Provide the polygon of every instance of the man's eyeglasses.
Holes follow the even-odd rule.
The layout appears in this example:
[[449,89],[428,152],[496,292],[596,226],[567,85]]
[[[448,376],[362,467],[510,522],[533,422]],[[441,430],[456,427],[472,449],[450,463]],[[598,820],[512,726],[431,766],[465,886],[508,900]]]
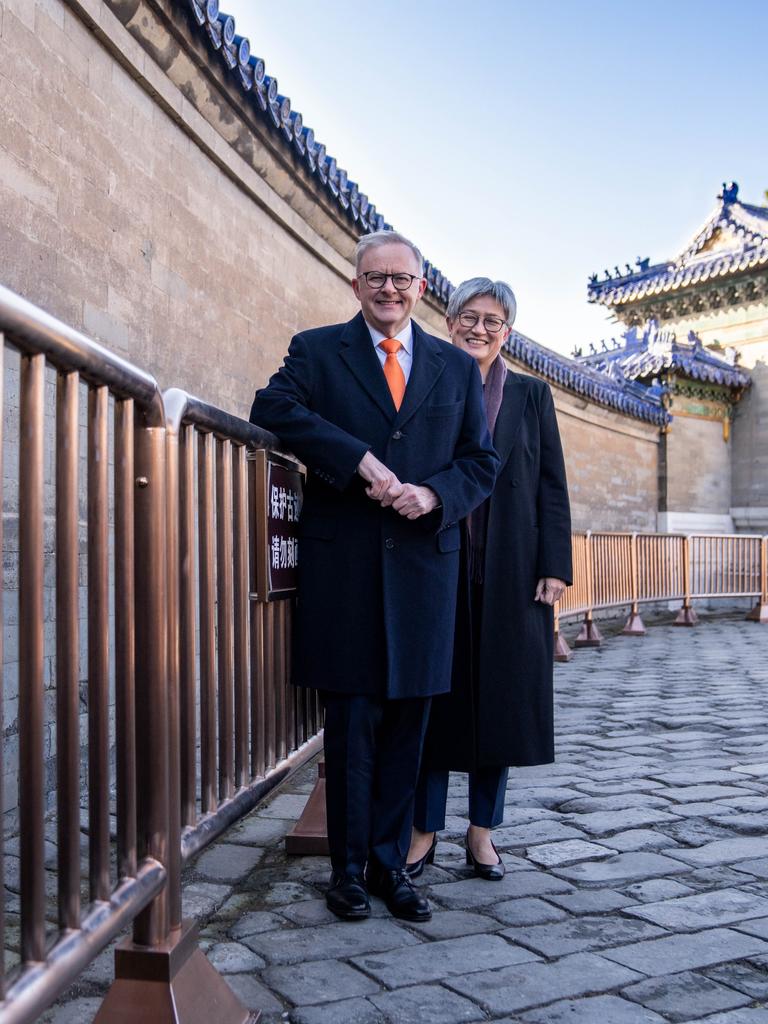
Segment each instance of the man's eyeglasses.
[[395,289],[399,291],[407,291],[415,280],[420,280],[421,276],[404,273],[387,274],[382,272],[374,271],[369,271],[358,275],[358,279],[362,276],[369,288],[376,290],[384,287],[387,279],[391,279]]
[[[499,332],[508,324],[502,319],[497,317],[490,316],[482,318],[483,328],[489,333],[494,334]],[[466,328],[472,328],[476,326],[481,319],[478,315],[468,312],[461,312],[458,317],[459,323]]]

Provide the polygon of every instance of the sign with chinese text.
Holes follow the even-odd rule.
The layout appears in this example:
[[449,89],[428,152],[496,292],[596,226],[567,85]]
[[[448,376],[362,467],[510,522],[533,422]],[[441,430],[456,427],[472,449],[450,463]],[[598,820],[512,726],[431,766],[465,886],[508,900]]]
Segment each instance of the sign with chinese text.
[[305,472],[297,462],[272,452],[257,450],[252,457],[255,475],[252,491],[255,514],[252,566],[251,597],[262,601],[291,596],[296,589],[299,552],[298,524],[302,501]]

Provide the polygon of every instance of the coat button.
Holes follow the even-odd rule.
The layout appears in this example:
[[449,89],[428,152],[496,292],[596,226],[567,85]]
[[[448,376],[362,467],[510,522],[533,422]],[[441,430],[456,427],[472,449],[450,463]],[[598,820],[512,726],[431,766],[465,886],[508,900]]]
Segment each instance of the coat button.
[[401,431],[397,430],[392,434],[392,439],[396,440],[400,440],[401,439],[403,435],[402,435]]
[[511,482],[511,483],[513,487],[517,487],[519,484],[519,480],[516,478],[514,478]]
[[389,550],[393,549],[395,545],[393,539],[391,538],[386,538],[385,543],[385,547]]

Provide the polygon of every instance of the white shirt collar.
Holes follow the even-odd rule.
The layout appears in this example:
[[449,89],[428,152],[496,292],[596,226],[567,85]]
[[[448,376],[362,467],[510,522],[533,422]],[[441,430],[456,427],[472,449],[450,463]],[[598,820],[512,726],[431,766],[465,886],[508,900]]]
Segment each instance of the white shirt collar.
[[389,337],[392,337],[401,342],[404,349],[410,356],[412,353],[412,348],[413,332],[410,318],[407,323],[401,331],[394,335],[388,335],[381,332],[372,326],[367,320],[365,321],[369,331],[374,346],[377,348],[381,341]]

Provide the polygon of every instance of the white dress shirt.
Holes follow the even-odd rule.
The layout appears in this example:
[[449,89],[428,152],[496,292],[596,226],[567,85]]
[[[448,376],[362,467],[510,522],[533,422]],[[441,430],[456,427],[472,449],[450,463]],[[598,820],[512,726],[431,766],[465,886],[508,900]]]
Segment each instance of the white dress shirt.
[[408,382],[413,360],[413,339],[412,324],[409,318],[405,327],[398,333],[394,335],[383,334],[366,321],[376,353],[383,368],[387,355],[385,351],[379,347],[381,342],[387,338],[391,337],[401,342],[401,347],[397,353],[397,359],[403,371],[406,383]]

